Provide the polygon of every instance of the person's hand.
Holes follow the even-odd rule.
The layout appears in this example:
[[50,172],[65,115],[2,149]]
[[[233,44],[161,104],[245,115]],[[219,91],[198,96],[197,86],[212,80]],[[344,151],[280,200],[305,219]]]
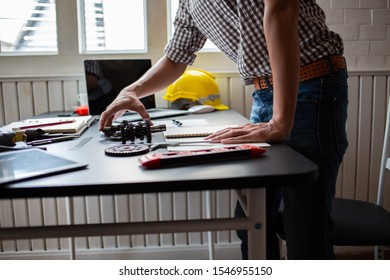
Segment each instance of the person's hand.
[[116,98],[106,109],[101,115],[99,123],[99,130],[103,131],[103,128],[111,125],[113,121],[121,116],[128,110],[136,111],[144,120],[150,120],[150,117],[141,101],[138,98],[134,92],[128,91],[125,87],[119,94]]
[[288,135],[291,130],[286,128],[281,124],[277,123],[273,118],[268,123],[248,124],[243,125],[238,127],[233,127],[224,129],[213,134],[205,138],[205,140],[209,140],[213,142],[220,142],[224,144],[254,143],[255,142],[276,142],[284,140]]

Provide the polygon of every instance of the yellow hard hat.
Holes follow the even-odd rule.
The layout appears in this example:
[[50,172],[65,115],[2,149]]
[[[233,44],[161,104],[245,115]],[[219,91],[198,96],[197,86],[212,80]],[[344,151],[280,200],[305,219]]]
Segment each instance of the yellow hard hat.
[[167,92],[162,98],[171,102],[178,100],[186,99],[190,101],[205,105],[209,105],[219,110],[224,110],[229,109],[229,107],[221,103],[221,96],[219,92],[219,88],[215,80],[215,77],[210,73],[204,70],[193,68],[187,70],[173,83],[167,88]]

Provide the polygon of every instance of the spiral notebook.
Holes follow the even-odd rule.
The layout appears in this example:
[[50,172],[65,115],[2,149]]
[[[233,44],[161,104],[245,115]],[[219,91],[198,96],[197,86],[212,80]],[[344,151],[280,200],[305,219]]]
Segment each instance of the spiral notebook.
[[[205,140],[203,144],[202,139],[216,132],[229,127],[237,127],[237,125],[226,125],[224,126],[213,126],[191,127],[173,127],[168,129],[163,133],[165,138],[165,142],[177,142],[181,144],[179,145],[168,146],[168,151],[176,152],[179,151],[190,151],[201,150],[212,147],[215,148],[233,146],[237,146],[237,144],[231,144],[211,143]],[[241,143],[240,145],[246,144],[255,146],[260,147],[268,147],[271,145],[262,141],[258,143]],[[193,142],[198,142],[194,145]]]
[[194,141],[194,137],[196,140],[200,140],[218,131],[226,128],[231,127],[238,126],[236,125],[226,125],[224,126],[213,126],[191,127],[175,127],[167,129],[163,134],[167,142],[171,141],[180,142],[187,142]]

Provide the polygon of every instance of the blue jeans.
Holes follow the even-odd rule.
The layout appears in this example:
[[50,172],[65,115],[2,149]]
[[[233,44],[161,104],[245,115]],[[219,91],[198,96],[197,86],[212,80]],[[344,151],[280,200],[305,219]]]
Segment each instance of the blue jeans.
[[[267,188],[267,259],[279,259],[279,244],[276,234],[276,228],[282,223],[276,220],[277,214],[283,200],[283,224],[287,247],[287,253],[288,259],[334,259],[332,236],[333,224],[331,216],[332,203],[335,193],[336,179],[341,162],[348,145],[346,131],[348,97],[347,70],[341,70],[328,76],[313,79],[300,83],[293,129],[285,143],[317,164],[319,168],[319,178],[312,186],[303,185],[298,187],[278,186]],[[273,108],[273,93],[272,88],[255,91],[253,95],[253,105],[250,119],[252,123],[267,122],[272,118]],[[243,258],[247,258],[246,231],[239,231],[239,236],[243,241],[242,246]],[[242,209],[238,203],[236,210],[236,216],[242,216]]]

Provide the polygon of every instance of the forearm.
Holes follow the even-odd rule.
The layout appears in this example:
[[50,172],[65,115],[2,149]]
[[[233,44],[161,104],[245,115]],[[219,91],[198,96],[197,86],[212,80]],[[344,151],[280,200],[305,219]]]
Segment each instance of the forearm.
[[294,118],[298,88],[299,78],[299,66],[300,56],[298,30],[298,24],[299,0],[265,0],[265,4],[264,27],[272,73],[274,96],[273,119],[288,135],[292,127]]
[[185,70],[187,66],[186,64],[176,63],[170,60],[165,56],[164,56],[148,71],[138,80],[125,88],[127,92],[132,92],[136,93],[137,97],[140,98],[157,92],[164,89],[181,76],[181,75]]

